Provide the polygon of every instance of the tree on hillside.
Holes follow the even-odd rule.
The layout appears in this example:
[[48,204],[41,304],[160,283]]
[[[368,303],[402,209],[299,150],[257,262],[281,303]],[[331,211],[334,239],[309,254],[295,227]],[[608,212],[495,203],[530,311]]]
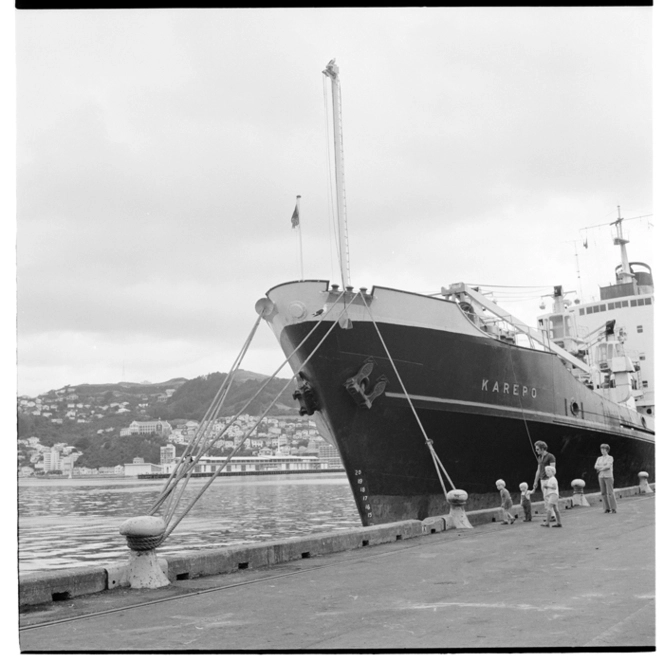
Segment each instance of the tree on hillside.
[[17,419],[17,426],[18,438],[22,438],[24,439],[33,436],[35,436],[34,432],[35,428],[34,421],[33,422],[34,417],[30,415],[24,414],[19,413]]
[[90,443],[87,448],[77,462],[77,466],[96,468],[103,466],[112,466],[130,464],[135,457],[141,457],[147,462],[158,464],[160,460],[160,448],[168,442],[159,436],[153,435],[134,435],[127,437],[117,437],[101,435],[97,443]]

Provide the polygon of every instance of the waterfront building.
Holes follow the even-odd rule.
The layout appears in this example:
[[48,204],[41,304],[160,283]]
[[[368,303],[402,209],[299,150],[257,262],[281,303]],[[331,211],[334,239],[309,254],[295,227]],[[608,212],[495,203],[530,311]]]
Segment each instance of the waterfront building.
[[323,439],[321,437],[315,441],[318,449],[319,459],[331,469],[336,468],[342,469],[343,465],[337,449],[334,445]]
[[[278,456],[264,455],[260,454],[256,456],[246,457],[233,457],[221,473],[234,473],[264,471],[316,471],[322,469],[318,458],[286,455]],[[213,473],[219,465],[226,461],[227,457],[209,457],[203,456],[197,464],[196,471],[203,473]]]
[[124,475],[124,466],[120,465],[109,467],[98,467],[98,474],[109,475]]
[[51,471],[55,471],[60,470],[60,454],[59,449],[53,448],[49,451],[45,451],[43,455],[43,462],[44,472],[47,473]]
[[63,473],[68,474],[74,473],[73,472],[74,465],[79,456],[79,453],[73,453],[70,455],[62,457],[59,463],[59,468]]
[[160,452],[160,464],[164,465],[172,463],[175,459],[176,455],[176,447],[171,442],[165,446],[161,447]]
[[134,458],[134,461],[130,464],[124,464],[124,475],[127,477],[134,477],[147,474],[159,474],[163,473],[163,469],[161,465],[144,462],[142,458]]

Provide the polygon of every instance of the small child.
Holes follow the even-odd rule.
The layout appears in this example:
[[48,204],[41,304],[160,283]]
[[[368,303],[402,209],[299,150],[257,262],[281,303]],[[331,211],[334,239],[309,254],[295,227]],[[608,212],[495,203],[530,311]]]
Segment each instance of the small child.
[[533,492],[532,490],[528,490],[528,484],[525,482],[521,482],[519,486],[521,493],[520,504],[522,507],[524,515],[524,522],[532,522],[531,496]]
[[500,493],[501,499],[502,516],[503,520],[502,525],[513,524],[515,517],[510,513],[513,506],[511,495],[506,488],[505,482],[501,479],[496,481],[496,486]]
[[555,477],[556,470],[554,466],[550,465],[545,467],[546,479],[540,483],[543,491],[546,509],[546,518],[542,526],[549,527],[552,514],[555,516],[556,523],[551,526],[558,528],[562,528],[560,512],[558,508],[559,492],[557,479]]

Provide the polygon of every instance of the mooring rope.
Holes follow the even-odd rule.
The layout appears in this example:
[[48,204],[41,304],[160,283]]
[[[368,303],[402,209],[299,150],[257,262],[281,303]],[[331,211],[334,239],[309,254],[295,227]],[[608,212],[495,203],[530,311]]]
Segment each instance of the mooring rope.
[[[185,449],[178,463],[169,477],[166,484],[157,498],[150,512],[151,516],[166,500],[166,513],[171,513],[176,509],[188,481],[189,475],[185,478],[185,484],[181,488],[179,497],[174,497],[179,482],[187,473],[187,463],[193,463],[191,455],[194,449],[204,438],[212,420],[216,419],[228,393],[238,369],[252,341],[261,319],[260,313],[250,332],[224,381],[210,404],[201,424]],[[167,514],[166,521],[171,518]]]
[[363,302],[389,360],[404,393],[410,407],[423,435],[426,444],[430,451],[443,491],[446,497],[447,492],[438,467],[441,468],[453,489],[456,489],[443,464],[433,448],[433,440],[428,436],[412,402],[412,400],[405,386],[393,359],[369,307],[363,293],[361,293]]
[[[212,447],[246,410],[272,381],[289,360],[299,349],[324,320],[338,302],[337,300],[321,317],[317,323],[301,342],[251,398],[212,439],[205,442],[203,435],[196,433],[182,455],[178,464],[169,479],[169,484],[173,480],[169,487],[169,492],[175,489],[176,485],[185,475],[190,476],[196,464],[204,454]],[[260,313],[257,320],[230,371],[237,371],[253,337],[262,316]],[[219,404],[208,408],[208,414],[214,409],[214,416],[217,417],[225,399],[228,389],[224,393],[224,398],[219,398],[225,387],[231,372],[216,394],[215,400],[220,399]],[[162,493],[153,506],[149,514],[154,514],[166,498],[165,487]],[[167,505],[167,522],[174,510]],[[198,445],[198,449],[194,454],[193,449]]]
[[[521,394],[521,389],[519,389],[519,402],[521,411],[521,415],[532,451],[536,459],[538,457],[533,443],[528,424],[527,420],[525,416],[525,410],[523,406],[523,398]],[[516,349],[516,345],[512,345],[508,351],[509,352],[510,364],[515,384],[517,383],[517,379],[514,364],[513,357],[513,353]]]
[[[224,462],[217,467],[214,473],[202,487],[197,494],[172,524],[171,521],[175,515],[175,509],[170,509],[165,520],[167,527],[158,544],[161,545],[193,507],[216,478],[229,463],[232,458],[243,446],[277,401],[297,377],[293,375],[268,406],[255,424],[244,436],[242,440],[238,445],[226,458]],[[339,301],[341,296],[321,317],[316,324],[279,367],[241,410],[212,441],[202,445],[205,449],[209,449],[210,445],[214,443],[255,399],[274,378],[283,367],[303,345],[320,325]],[[348,306],[354,302],[358,294],[355,294],[351,300],[344,303],[344,310],[332,324],[312,351],[300,365],[300,370],[308,363],[337,325],[345,316]],[[196,461],[190,456],[187,468],[187,481],[192,474],[197,461],[203,454],[199,451],[196,456]],[[178,501],[178,505],[184,490],[182,488]],[[151,511],[152,515],[157,510],[158,506]],[[184,473],[176,479],[181,480]]]
[[[433,439],[426,439],[426,443],[429,450],[431,454],[435,469],[439,479],[439,481],[443,489],[443,492],[446,496],[447,492],[440,470],[441,467],[445,471],[444,467],[433,447]],[[450,482],[452,489],[454,489],[454,485]],[[447,475],[447,472],[444,473]]]

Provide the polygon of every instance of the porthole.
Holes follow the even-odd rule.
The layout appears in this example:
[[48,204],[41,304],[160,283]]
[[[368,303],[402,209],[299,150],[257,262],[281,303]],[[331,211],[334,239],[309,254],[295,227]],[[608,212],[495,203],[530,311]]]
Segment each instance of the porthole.
[[578,404],[575,400],[571,400],[570,404],[570,408],[571,412],[574,416],[578,416],[579,412],[580,412],[580,408]]

